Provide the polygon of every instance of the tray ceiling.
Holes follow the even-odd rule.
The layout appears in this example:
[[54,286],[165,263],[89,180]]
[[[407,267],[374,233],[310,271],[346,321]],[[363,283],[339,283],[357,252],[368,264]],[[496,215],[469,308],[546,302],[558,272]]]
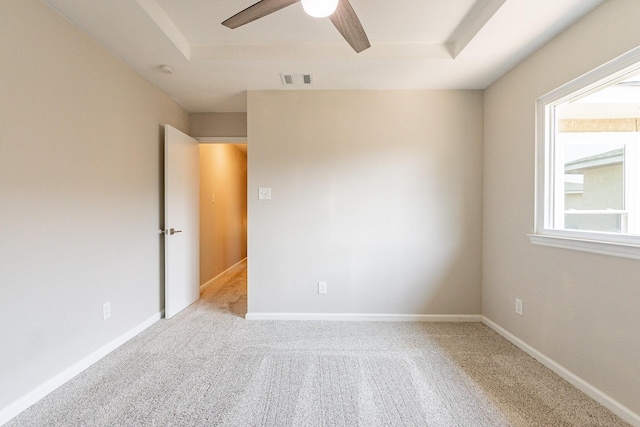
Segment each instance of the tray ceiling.
[[[190,112],[217,112],[246,111],[246,90],[477,89],[484,89],[520,61],[604,0],[369,0],[350,0],[369,37],[372,47],[358,54],[351,49],[328,19],[318,19],[307,16],[298,3],[232,31],[220,24],[223,20],[256,2],[252,0],[129,0],[107,1],[43,0],[145,78],[172,97]],[[313,85],[283,87],[281,74],[313,74]],[[171,65],[174,74],[164,74],[159,67],[164,64]]]

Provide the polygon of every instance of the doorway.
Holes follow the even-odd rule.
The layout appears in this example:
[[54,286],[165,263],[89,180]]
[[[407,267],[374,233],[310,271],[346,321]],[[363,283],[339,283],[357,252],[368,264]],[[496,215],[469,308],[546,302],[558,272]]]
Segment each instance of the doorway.
[[200,281],[201,289],[217,285],[226,272],[245,262],[247,255],[247,143],[204,142],[200,142]]

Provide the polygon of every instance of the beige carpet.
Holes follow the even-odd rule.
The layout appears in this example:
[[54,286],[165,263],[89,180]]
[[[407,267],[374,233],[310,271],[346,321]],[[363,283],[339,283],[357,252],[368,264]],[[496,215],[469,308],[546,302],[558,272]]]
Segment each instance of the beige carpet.
[[14,419],[8,426],[490,426],[622,426],[626,424],[485,326],[478,323],[283,322],[279,321],[246,321],[246,266],[242,265],[227,274],[205,292],[198,302],[171,320],[162,320]]

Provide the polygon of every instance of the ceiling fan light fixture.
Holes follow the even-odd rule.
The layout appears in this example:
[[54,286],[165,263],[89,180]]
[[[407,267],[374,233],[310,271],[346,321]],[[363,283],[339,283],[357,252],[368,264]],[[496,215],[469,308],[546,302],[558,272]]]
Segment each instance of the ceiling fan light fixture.
[[333,14],[337,8],[339,0],[301,0],[302,5],[305,12],[309,15],[316,18],[324,18],[329,16]]

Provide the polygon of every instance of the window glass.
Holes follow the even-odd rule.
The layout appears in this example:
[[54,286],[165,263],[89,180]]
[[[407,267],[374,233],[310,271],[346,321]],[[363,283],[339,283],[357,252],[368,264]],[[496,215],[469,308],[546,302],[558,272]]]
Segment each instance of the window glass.
[[548,147],[552,161],[550,166],[549,187],[547,228],[624,235],[639,235],[640,210],[638,193],[640,158],[640,74],[633,73],[585,95],[577,95],[549,108],[549,119],[553,122]]

